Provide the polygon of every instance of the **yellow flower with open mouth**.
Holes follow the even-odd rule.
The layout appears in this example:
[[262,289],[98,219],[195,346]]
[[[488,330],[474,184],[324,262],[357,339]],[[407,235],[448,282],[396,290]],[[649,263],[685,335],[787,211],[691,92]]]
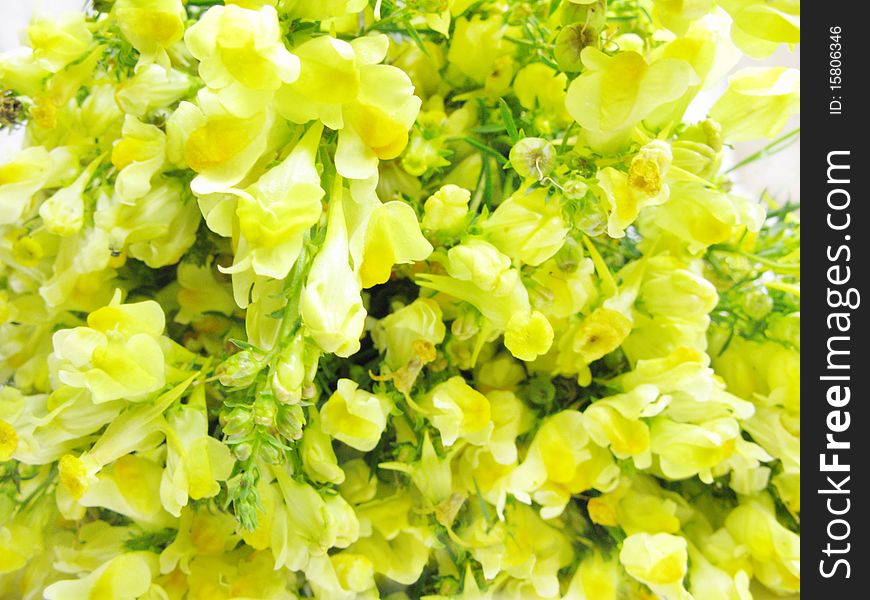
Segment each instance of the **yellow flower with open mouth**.
[[365,451],[372,450],[377,444],[387,424],[387,418],[392,404],[387,397],[370,393],[364,390],[359,389],[356,383],[348,379],[340,379],[337,384],[337,389],[321,408],[320,412],[323,420],[323,428],[326,433],[358,450]]
[[54,352],[49,358],[50,368],[57,381],[71,387],[88,388],[95,402],[103,402],[123,398],[133,401],[142,401],[165,384],[165,360],[160,343],[165,321],[163,311],[158,303],[151,301],[122,305],[120,291],[117,292],[109,305],[88,315],[88,326],[60,330],[53,335]]
[[619,471],[609,451],[599,446],[591,440],[585,428],[584,415],[577,411],[565,410],[548,417],[537,431],[524,461],[511,473],[511,491],[520,500],[529,503],[532,499],[541,505],[541,517],[551,518],[562,514],[572,495],[594,488],[600,491],[609,491],[618,483]]
[[183,38],[186,17],[182,0],[116,0],[112,8],[112,14],[123,34],[140,53],[142,63],[146,64],[157,60],[163,63],[169,63],[165,51]]
[[441,434],[442,443],[446,446],[452,446],[460,438],[476,445],[484,445],[488,443],[494,427],[491,417],[490,401],[485,396],[468,385],[461,376],[455,376],[436,386],[422,402],[422,406],[431,412],[431,421]]
[[87,50],[92,40],[92,36],[83,14],[76,12],[70,12],[60,16],[55,20],[44,17],[36,18],[29,26],[27,32],[28,40],[33,51],[33,56],[37,63],[50,72],[56,73],[75,60],[81,57]]
[[204,385],[200,383],[193,391],[187,403],[166,414],[164,430],[167,440],[167,452],[166,465],[160,485],[160,495],[163,506],[171,515],[179,516],[182,508],[188,504],[188,498],[195,500],[216,496],[221,488],[218,482],[224,481],[229,477],[234,461],[227,446],[209,435]]
[[72,600],[84,598],[109,597],[121,600],[133,600],[148,591],[153,577],[157,572],[157,556],[149,552],[131,552],[118,555],[87,575],[79,579],[60,580],[50,585],[45,589],[45,598],[52,600]]
[[136,118],[128,115],[125,119],[121,138],[113,147],[111,157],[112,164],[119,171],[115,185],[115,190],[122,202],[128,203],[145,195],[151,188],[151,179],[165,163],[165,134],[156,126],[143,123]]
[[226,193],[200,197],[199,202],[210,228],[226,236],[238,230],[238,243],[232,267],[220,268],[223,273],[233,274],[234,295],[239,306],[245,307],[255,278],[251,274],[280,280],[287,276],[301,253],[306,232],[320,220],[323,210],[321,200],[325,194],[315,164],[315,157],[323,127],[315,123],[305,133],[284,160],[264,173],[256,182],[244,189],[230,188]]
[[682,60],[669,58],[647,63],[644,57],[633,51],[621,52],[611,57],[590,46],[583,49],[580,57],[587,69],[568,86],[566,105],[569,113],[584,128],[588,143],[597,148],[611,148],[620,146],[627,142],[633,128],[661,106],[681,97],[688,88],[696,82],[697,76],[690,64]]
[[274,116],[269,109],[244,117],[240,117],[227,110],[215,94],[202,89],[197,96],[197,104],[183,101],[166,123],[167,143],[167,156],[174,165],[188,167],[198,174],[191,182],[191,191],[201,195],[226,191],[242,181],[266,149],[269,132],[274,122]]
[[629,575],[649,586],[654,592],[670,599],[681,600],[691,600],[692,596],[683,588],[682,581],[687,572],[688,551],[686,539],[680,536],[663,533],[654,534],[638,533],[625,538],[618,558]]
[[278,15],[274,7],[267,4],[256,11],[233,5],[211,7],[200,20],[185,32],[185,42],[192,55],[200,61],[199,72],[206,85],[215,91],[225,107],[239,117],[248,118],[260,111],[271,98],[271,94],[283,84],[295,81],[299,75],[299,59],[286,49],[282,41]]
[[393,66],[380,64],[386,56],[390,40],[384,34],[377,34],[354,39],[349,42],[329,36],[315,37],[293,48],[301,63],[299,79],[295,82],[280,89],[276,98],[276,107],[280,114],[293,122],[304,123],[312,119],[320,119],[328,128],[340,131],[334,162],[339,175],[351,179],[365,179],[377,175],[378,161],[394,158],[401,153],[408,141],[408,133],[415,120],[422,101],[413,94],[413,84],[404,72]]

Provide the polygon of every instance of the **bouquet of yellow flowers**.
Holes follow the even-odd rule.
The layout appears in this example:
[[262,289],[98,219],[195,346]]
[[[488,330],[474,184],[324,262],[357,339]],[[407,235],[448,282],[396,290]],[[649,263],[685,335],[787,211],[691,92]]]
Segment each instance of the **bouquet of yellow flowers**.
[[[738,195],[722,160],[731,143],[775,139],[799,106],[799,73],[794,69],[749,66],[724,79],[744,54],[757,59],[800,40],[799,0],[94,0],[84,12],[34,18],[26,33],[26,47],[0,55],[0,125],[24,129],[25,146],[0,173],[0,599],[378,599],[748,600],[760,586],[782,594],[799,592],[800,458],[800,231],[795,205]],[[722,82],[718,98],[700,122],[683,118],[697,94]]]

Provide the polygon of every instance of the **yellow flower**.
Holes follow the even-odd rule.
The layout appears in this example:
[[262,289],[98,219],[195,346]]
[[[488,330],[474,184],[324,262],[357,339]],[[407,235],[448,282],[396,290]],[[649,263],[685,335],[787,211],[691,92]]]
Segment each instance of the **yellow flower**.
[[684,537],[662,533],[654,534],[638,533],[625,538],[618,558],[627,573],[639,581],[649,586],[654,592],[670,599],[681,600],[690,600],[691,596],[682,586],[682,581],[687,572],[687,543]]
[[331,195],[326,237],[321,248],[312,263],[300,304],[301,313],[306,329],[323,350],[346,358],[359,349],[366,315],[361,296],[361,284],[358,276],[350,267],[347,227],[345,220],[342,197],[344,192],[340,176]]
[[160,485],[160,497],[165,510],[177,517],[190,498],[196,500],[215,496],[220,490],[219,481],[225,481],[230,475],[234,462],[228,447],[215,438],[209,436],[204,386],[201,382],[193,391],[187,403],[167,413],[164,430],[167,438],[167,452],[166,465]]
[[71,12],[62,15],[55,21],[43,17],[39,17],[33,20],[28,28],[27,33],[28,40],[33,51],[33,57],[40,66],[53,73],[57,72],[73,61],[81,57],[87,50],[91,42],[92,37],[85,20],[85,15],[80,12]]
[[363,288],[369,288],[375,285],[387,282],[395,264],[405,264],[425,260],[433,250],[432,245],[422,236],[415,212],[411,206],[401,201],[391,201],[377,206],[371,212],[366,226],[362,258],[359,268],[359,272]]
[[781,131],[791,116],[799,112],[800,106],[800,72],[796,69],[781,67],[743,69],[730,77],[728,88],[710,110],[710,116],[721,124],[724,142],[735,142],[759,139],[772,139]]
[[366,179],[377,174],[378,160],[396,158],[408,142],[408,133],[419,111],[421,100],[413,95],[413,86],[407,75],[396,67],[378,64],[385,58],[390,43],[386,35],[379,34],[357,38],[348,42],[329,36],[314,37],[293,49],[301,62],[299,80],[283,87],[276,98],[276,109],[288,120],[301,124],[317,117],[330,129],[340,130],[334,165],[341,176],[351,179]]
[[[167,527],[174,523],[169,514],[163,510],[160,500],[160,481],[163,470],[161,465],[154,461],[138,455],[129,454],[119,458],[100,473],[95,481],[91,483],[78,500],[79,504],[86,507],[101,507],[117,512],[145,525],[156,527]],[[76,497],[77,492],[74,487],[70,490],[71,496]],[[68,454],[62,460],[69,462],[71,458]]]
[[337,389],[323,405],[320,411],[323,422],[323,428],[326,433],[358,450],[369,451],[376,446],[387,424],[387,419],[392,404],[386,396],[372,394],[358,388],[356,383],[348,379],[340,379],[337,384]]
[[800,537],[779,523],[771,499],[765,494],[742,500],[740,505],[729,514],[724,525],[736,541],[746,546],[752,558],[753,574],[764,585],[780,594],[792,594],[800,591]]
[[733,20],[731,34],[735,44],[744,52],[754,58],[764,58],[774,53],[782,42],[791,46],[800,42],[800,2],[796,0],[779,0],[772,2],[757,0],[724,0],[718,3],[731,15]]
[[150,62],[159,58],[163,62],[169,62],[164,51],[183,38],[186,17],[182,0],[117,0],[112,7],[112,14],[117,21],[122,33],[127,39],[141,54],[145,61]]
[[484,445],[488,443],[494,426],[491,420],[491,412],[489,400],[485,396],[468,385],[461,376],[454,376],[434,388],[421,403],[431,412],[430,422],[440,431],[443,446],[451,446],[460,438],[477,445]]
[[518,499],[528,503],[533,498],[541,507],[541,517],[550,518],[561,515],[572,495],[594,488],[600,491],[610,491],[618,482],[619,470],[609,452],[590,440],[585,428],[583,414],[577,411],[565,410],[547,418],[537,431],[524,461],[511,475],[511,490]]
[[711,470],[732,455],[740,438],[740,426],[734,418],[718,418],[696,424],[679,422],[660,416],[653,420],[650,427],[650,446],[653,454],[657,455],[661,471],[666,478],[677,480],[698,475],[703,482],[712,483],[713,478]]
[[[269,170],[256,182],[244,190],[233,189],[228,192],[236,197],[235,210],[240,235],[232,267],[220,269],[233,275],[233,286],[237,303],[242,307],[246,306],[253,279],[247,271],[252,271],[255,275],[281,279],[286,277],[296,262],[302,247],[305,235],[319,220],[323,211],[321,201],[324,194],[315,164],[315,159],[323,125],[316,124],[309,128],[284,161]],[[226,204],[232,202],[226,195],[215,198],[202,198],[199,203],[204,209],[214,201]],[[228,207],[217,205],[207,210],[217,212],[206,217],[208,221],[219,216]],[[220,232],[225,231],[225,225],[213,227]]]
[[563,223],[559,196],[548,197],[548,189],[539,188],[527,193],[518,192],[503,202],[483,224],[485,237],[496,247],[514,260],[535,266],[539,265],[556,254],[562,245],[568,230]]
[[151,188],[151,179],[161,168],[165,161],[165,134],[156,126],[143,123],[131,115],[126,115],[122,132],[123,136],[113,147],[111,157],[112,164],[119,171],[115,185],[115,190],[122,202],[128,203],[145,195]]
[[128,204],[103,196],[98,201],[94,218],[95,224],[109,235],[109,244],[114,252],[124,251],[127,255],[142,261],[151,268],[157,268],[177,263],[196,240],[196,232],[201,218],[196,206],[192,201],[185,202],[182,183],[171,179],[158,182],[146,195]]
[[181,71],[152,63],[140,63],[136,66],[134,76],[125,80],[118,85],[115,91],[115,100],[124,113],[141,119],[148,113],[158,109],[169,107],[182,98],[193,92],[197,87],[194,79]]
[[520,278],[517,270],[510,267],[510,259],[486,241],[474,238],[450,249],[447,254],[447,270],[450,276],[423,274],[418,275],[417,279],[421,287],[432,289],[449,295],[473,305],[490,323],[497,330],[504,331],[511,318],[518,313],[528,314],[530,310],[528,293]]
[[64,236],[73,235],[81,229],[84,223],[84,189],[90,181],[103,158],[97,158],[86,167],[71,185],[61,189],[56,192],[40,205],[39,213],[47,230],[57,235]]
[[525,361],[532,361],[538,356],[544,354],[549,350],[553,340],[553,329],[548,319],[540,311],[533,311],[529,314],[516,313],[507,324],[504,336],[504,345],[515,357]]
[[476,526],[487,530],[463,532],[466,538],[473,536],[471,555],[481,563],[485,577],[492,580],[501,571],[524,583],[515,597],[519,598],[534,597],[552,598],[559,595],[560,587],[558,574],[560,569],[569,565],[573,561],[575,554],[571,544],[556,523],[550,524],[537,515],[536,510],[522,504],[514,504],[505,511],[505,521],[491,528],[482,517]]
[[165,360],[159,341],[164,329],[165,319],[160,305],[153,301],[122,305],[119,290],[109,305],[88,315],[88,326],[60,330],[53,335],[54,352],[49,358],[49,365],[56,380],[71,387],[86,388],[91,392],[95,402],[104,402],[120,398],[136,401],[144,400],[151,393],[161,388],[165,381]]
[[414,358],[414,343],[422,340],[434,345],[440,344],[445,339],[446,329],[442,320],[442,312],[438,304],[429,299],[418,299],[408,305],[395,310],[379,321],[377,326],[371,332],[376,347],[385,354],[384,362],[390,369],[397,370]]
[[498,59],[512,52],[514,46],[503,39],[503,28],[502,19],[494,15],[485,19],[475,15],[469,19],[464,16],[456,20],[447,57],[448,62],[466,77],[479,84],[483,84],[495,69]]
[[82,497],[96,480],[97,474],[108,464],[140,448],[143,443],[154,444],[162,437],[160,431],[162,413],[185,392],[195,376],[192,376],[150,402],[144,402],[130,408],[114,419],[110,416],[111,422],[91,448],[77,457],[68,453],[60,458],[59,468],[62,490],[76,500]]
[[642,56],[634,52],[621,52],[611,57],[592,47],[585,47],[580,56],[587,69],[568,86],[566,105],[568,112],[586,131],[587,141],[595,147],[608,148],[624,144],[635,126],[653,113],[657,108],[682,96],[688,88],[696,82],[697,76],[689,63],[678,59],[663,59],[648,64]]
[[334,598],[338,600],[353,600],[360,597],[365,597],[373,592],[377,593],[374,576],[374,568],[372,562],[366,555],[344,551],[333,555],[312,557],[305,570],[306,577],[317,597],[328,598]]
[[212,7],[191,27],[185,32],[185,42],[192,55],[200,61],[199,73],[208,87],[216,91],[221,101],[228,110],[240,117],[247,118],[260,111],[271,98],[273,92],[283,84],[294,82],[300,75],[300,60],[284,47],[277,13],[274,7],[268,4],[255,11],[233,5]]
[[226,109],[215,94],[202,89],[197,96],[198,106],[185,101],[180,103],[166,123],[167,141],[167,157],[178,166],[186,166],[198,173],[191,183],[191,190],[201,195],[227,191],[243,179],[265,150],[269,131],[274,123],[274,115],[268,110],[242,118],[235,115]]
[[607,308],[599,307],[583,319],[579,328],[571,341],[571,347],[574,352],[578,353],[583,360],[589,363],[602,357],[619,347],[632,328],[629,320],[619,312]]
[[35,98],[43,91],[45,79],[51,75],[35,58],[30,48],[18,48],[0,53],[0,80],[6,88],[23,95]]
[[221,285],[217,280],[210,260],[201,266],[191,262],[183,261],[178,264],[177,271],[177,280],[179,284],[177,299],[180,309],[176,314],[174,320],[179,323],[186,324],[197,318],[202,318],[207,312],[215,312],[230,316],[236,307],[232,296],[225,285]]
[[184,507],[176,524],[178,532],[171,544],[166,547],[160,556],[160,571],[166,573],[178,568],[185,573],[191,573],[191,563],[199,557],[220,555],[237,544],[239,537],[236,533],[237,521],[230,515],[212,510],[200,510],[194,507]]
[[667,402],[655,402],[659,397],[659,391],[654,385],[642,384],[626,394],[619,394],[596,401],[584,411],[584,423],[590,436],[600,446],[609,447],[616,457],[622,459],[632,457],[636,466],[642,469],[647,468],[651,465],[650,438],[649,426],[640,418],[654,416],[664,409]]
[[332,438],[324,429],[324,418],[316,411],[310,411],[307,420],[299,447],[305,473],[312,481],[339,484],[345,481],[345,473],[339,465],[332,444]]
[[34,194],[48,184],[53,183],[56,173],[67,161],[72,164],[72,157],[58,148],[51,152],[40,146],[33,146],[20,151],[13,160],[0,166],[0,224],[5,225],[16,222],[28,207]]
[[95,570],[80,579],[61,580],[51,584],[45,590],[45,598],[52,600],[75,600],[95,598],[111,598],[119,600],[134,600],[149,590],[153,576],[157,573],[157,556],[149,552],[131,552],[114,557]]

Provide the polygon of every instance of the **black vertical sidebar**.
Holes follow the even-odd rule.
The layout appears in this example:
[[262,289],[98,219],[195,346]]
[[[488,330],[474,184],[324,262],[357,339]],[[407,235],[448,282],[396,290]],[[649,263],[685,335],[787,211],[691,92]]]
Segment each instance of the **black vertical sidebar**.
[[870,262],[870,223],[866,182],[870,176],[867,147],[870,142],[868,87],[864,80],[870,56],[866,50],[870,33],[859,16],[860,2],[805,2],[801,46],[802,66],[802,161],[801,166],[802,278],[808,293],[803,299],[802,388],[802,503],[801,534],[802,590],[808,598],[867,598],[870,584],[870,540],[866,526],[870,483],[870,415],[867,379],[870,375],[870,339],[867,335],[867,311],[870,307],[870,293],[865,282]]

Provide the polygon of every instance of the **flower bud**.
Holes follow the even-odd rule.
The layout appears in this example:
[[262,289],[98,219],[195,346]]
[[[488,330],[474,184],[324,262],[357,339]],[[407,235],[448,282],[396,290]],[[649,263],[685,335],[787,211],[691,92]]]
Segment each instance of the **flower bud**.
[[253,426],[252,416],[250,411],[246,408],[240,407],[236,407],[229,412],[222,414],[220,419],[222,430],[226,435],[233,436],[243,436],[250,432]]
[[423,227],[428,230],[450,230],[461,226],[467,214],[470,191],[451,183],[443,186],[425,201],[424,208]]
[[301,439],[303,427],[305,423],[305,416],[302,407],[298,405],[282,406],[278,407],[275,423],[276,428],[281,435],[288,440],[297,440]]
[[252,384],[263,367],[263,363],[259,360],[251,350],[242,350],[223,361],[218,367],[216,371],[221,384],[226,387],[246,387]]
[[248,442],[244,442],[233,446],[233,453],[237,460],[241,461],[245,461],[249,459],[252,453],[253,449],[252,445]]
[[773,301],[764,288],[756,288],[744,295],[741,300],[742,308],[751,319],[758,320],[762,320],[770,313],[773,308]]
[[265,427],[273,427],[277,410],[277,406],[271,397],[260,393],[254,403],[252,413],[253,419],[256,424]]

